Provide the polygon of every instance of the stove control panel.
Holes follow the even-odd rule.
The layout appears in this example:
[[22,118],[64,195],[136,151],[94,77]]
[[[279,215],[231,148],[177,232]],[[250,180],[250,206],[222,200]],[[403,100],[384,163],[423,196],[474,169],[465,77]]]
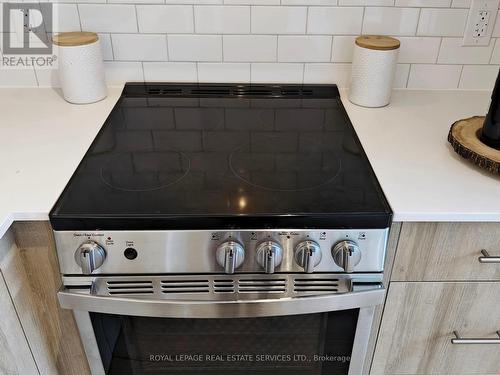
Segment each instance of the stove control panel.
[[57,250],[62,274],[92,274],[207,273],[221,274],[246,273],[348,273],[383,272],[388,229],[340,230],[246,230],[224,231],[197,230],[189,231],[107,231],[85,232],[55,231]]

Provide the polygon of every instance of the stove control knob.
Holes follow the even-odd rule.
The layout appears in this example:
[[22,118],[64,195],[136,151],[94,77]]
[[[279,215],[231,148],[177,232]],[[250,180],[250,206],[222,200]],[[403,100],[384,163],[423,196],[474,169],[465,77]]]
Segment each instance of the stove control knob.
[[80,245],[80,246],[75,253],[75,260],[77,264],[81,267],[82,273],[87,275],[91,273],[102,265],[106,257],[106,252],[103,247],[96,242],[89,240]]
[[312,273],[314,269],[320,262],[322,257],[322,253],[319,244],[314,241],[310,240],[306,240],[298,244],[295,250],[295,259],[298,265],[304,268],[305,273]]
[[227,241],[218,246],[216,252],[216,256],[218,264],[224,268],[226,274],[233,274],[235,270],[243,263],[244,259],[244,250],[243,246],[239,243],[234,241]]
[[257,261],[260,266],[264,269],[266,273],[270,274],[274,273],[276,267],[279,266],[282,260],[282,255],[283,251],[281,246],[277,242],[271,241],[266,241],[257,246]]
[[361,252],[357,243],[351,240],[346,240],[338,242],[333,248],[332,251],[332,255],[335,262],[338,266],[344,269],[344,271],[349,273],[354,271],[354,267],[360,262],[361,258]]

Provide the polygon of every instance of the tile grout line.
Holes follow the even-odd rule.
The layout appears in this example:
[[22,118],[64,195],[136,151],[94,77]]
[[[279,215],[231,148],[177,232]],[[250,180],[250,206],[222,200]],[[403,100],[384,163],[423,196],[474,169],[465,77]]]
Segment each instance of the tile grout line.
[[134,13],[136,22],[137,34],[140,34],[140,32],[138,18],[137,6],[138,5],[134,4]]
[[169,47],[168,34],[167,32],[165,35],[166,50],[167,56],[167,61],[170,61]]
[[80,27],[80,31],[84,31],[82,26],[82,22],[80,12],[79,5],[77,2],[76,7],[77,13]]
[[413,68],[413,64],[410,64],[409,70],[408,72],[408,76],[407,76],[405,88],[408,88],[408,86],[410,78],[411,72]]
[[440,40],[438,50],[438,52],[434,63],[437,64],[438,64],[440,53],[441,55],[441,48],[443,43],[443,39],[445,38],[441,37]]
[[112,35],[110,32],[109,36],[110,40],[111,49],[113,60],[114,61],[120,61],[118,60],[114,60],[116,59],[115,56],[113,41]]
[[464,66],[463,64],[461,67],[461,69],[458,81],[456,88],[458,89],[460,86],[460,82],[461,84],[463,74]]
[[497,40],[499,39],[492,37],[490,43],[494,43],[493,44],[491,51],[490,56],[488,60],[488,65],[492,64],[493,57],[495,48],[496,48]]
[[364,31],[365,18],[366,8],[367,7],[363,7],[363,9],[361,21],[361,26],[360,35],[362,35]]

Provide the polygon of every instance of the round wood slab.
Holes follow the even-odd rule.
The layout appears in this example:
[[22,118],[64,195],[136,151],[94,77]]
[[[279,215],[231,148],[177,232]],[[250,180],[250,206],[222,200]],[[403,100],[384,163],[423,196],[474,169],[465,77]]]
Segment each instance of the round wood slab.
[[495,149],[488,146],[481,142],[480,137],[481,132],[485,117],[483,116],[476,116],[457,121],[452,125],[448,135],[448,140],[458,154],[467,159],[478,166],[496,174],[500,174],[500,150]]

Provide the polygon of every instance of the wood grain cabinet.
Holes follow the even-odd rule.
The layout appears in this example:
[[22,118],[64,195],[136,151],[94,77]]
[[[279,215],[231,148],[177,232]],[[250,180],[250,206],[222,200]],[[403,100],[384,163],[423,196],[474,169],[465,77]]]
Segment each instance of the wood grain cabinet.
[[497,332],[500,328],[500,263],[492,262],[499,259],[480,259],[483,248],[492,256],[500,257],[500,223],[402,223],[393,267],[370,374],[377,375],[500,375],[500,345],[497,340],[484,344],[452,344],[455,330],[463,338],[499,339]]
[[500,344],[472,344],[460,345],[451,343],[455,329],[463,337],[498,338],[496,331],[500,329],[500,282],[417,282],[415,283],[393,282],[390,286],[371,372],[372,375],[500,375]]
[[481,280],[500,280],[500,263],[483,263],[479,261],[482,249],[486,250],[492,256],[500,256],[500,223],[403,223],[401,231],[391,281],[442,281]]
[[[33,360],[36,367],[21,371],[18,374],[63,375],[86,375],[90,373],[72,312],[59,307],[56,294],[61,284],[58,264],[50,225],[46,222],[15,223],[0,241],[0,270],[2,277],[0,281],[0,300],[4,299],[1,286],[6,286],[10,300],[9,306],[0,306],[0,354],[2,352],[2,323],[4,319],[3,309],[8,309],[7,314],[15,313],[21,334],[13,341],[12,334],[7,339],[16,355],[8,356],[15,360],[22,355],[26,366]],[[2,365],[12,369],[14,364],[4,361],[2,353],[0,356],[0,374],[17,374],[9,370],[2,372]],[[15,321],[10,330],[15,329]]]
[[3,277],[0,272],[0,375],[39,375],[35,363],[21,325],[15,310],[8,290]]

